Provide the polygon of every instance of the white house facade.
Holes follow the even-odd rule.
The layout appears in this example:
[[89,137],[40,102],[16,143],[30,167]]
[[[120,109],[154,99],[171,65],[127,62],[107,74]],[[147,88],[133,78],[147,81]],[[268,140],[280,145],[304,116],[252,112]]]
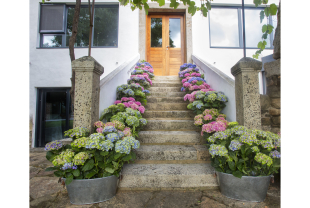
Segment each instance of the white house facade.
[[[170,9],[168,1],[165,6],[160,8],[158,4],[150,3],[149,15],[145,15],[144,11],[131,10],[130,5],[121,6],[117,0],[96,0],[95,7],[91,56],[104,67],[104,72],[100,79],[100,112],[114,102],[116,86],[124,83],[130,77],[130,71],[136,62],[140,60],[145,60],[151,63],[155,70],[155,75],[176,75],[179,66],[184,63],[200,61],[214,69],[227,84],[221,84],[222,90],[229,96],[229,88],[233,82],[233,77],[230,72],[232,66],[243,57],[241,1],[225,1],[215,0],[208,17],[204,17],[198,12],[193,16],[188,14],[186,6],[182,5],[176,10]],[[51,0],[42,5],[42,0],[30,0],[30,59],[29,112],[32,147],[41,147],[50,141],[63,136],[63,132],[72,127],[72,120],[69,91],[71,86],[71,62],[69,54],[68,44],[71,31],[75,0]],[[263,8],[255,8],[252,0],[247,0],[245,14],[247,56],[251,57],[257,49],[257,44],[261,39],[261,24],[272,23],[276,28],[277,20],[271,18],[260,23],[259,14]],[[75,48],[75,59],[88,55],[89,26],[88,1],[82,0],[82,4],[77,41]],[[267,47],[263,52],[260,59],[273,53],[273,33],[268,37]],[[160,34],[156,33],[155,28],[160,24]],[[219,78],[209,75],[210,82]],[[208,74],[205,70],[201,67],[202,73]],[[279,4],[276,0],[268,2]],[[227,114],[233,120],[235,116]],[[154,35],[159,36],[154,40]],[[169,50],[169,54],[164,53]]]

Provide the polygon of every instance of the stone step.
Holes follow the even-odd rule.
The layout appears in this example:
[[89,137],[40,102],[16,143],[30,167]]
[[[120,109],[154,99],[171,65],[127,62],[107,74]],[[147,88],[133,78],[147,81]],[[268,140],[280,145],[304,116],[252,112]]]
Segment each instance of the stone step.
[[140,142],[142,144],[198,144],[205,143],[205,141],[199,132],[193,131],[140,131],[139,133],[139,137],[137,138]]
[[176,80],[180,81],[179,76],[175,76],[177,75],[173,76],[156,76],[154,77],[154,81],[171,80]]
[[150,96],[155,97],[183,97],[188,93],[184,92],[151,92]]
[[179,87],[153,87],[153,86],[148,90],[152,93],[153,92],[181,92],[181,88]]
[[[147,110],[143,115],[143,117],[147,119],[156,118],[163,118],[180,119],[187,119],[185,120],[193,119],[195,115],[192,110],[176,111],[155,111]],[[149,102],[148,105],[150,104]]]
[[204,162],[210,162],[207,160],[210,160],[210,156],[207,148],[206,145],[141,145],[139,149],[136,150],[137,162],[143,160],[147,160],[148,162],[153,161],[162,161],[166,163],[178,161],[181,162],[191,163]]
[[200,131],[202,130],[198,127],[194,125],[194,121],[192,120],[166,120],[156,119],[158,120],[153,119],[149,119],[147,124],[143,129],[144,131],[151,130],[164,130],[169,131],[173,130],[184,131],[189,131],[187,130],[194,131]]
[[122,172],[122,179],[119,185],[120,189],[127,190],[141,190],[148,189],[159,190],[163,188],[166,189],[179,189],[177,188],[186,189],[218,189],[217,179],[213,175],[214,171],[213,167],[209,164],[124,164]]
[[184,103],[185,101],[184,102],[184,97],[154,97],[151,96],[147,97],[147,103]]
[[181,82],[180,81],[176,82],[160,81],[161,82],[157,81],[157,82],[155,81],[151,83],[153,84],[152,87],[179,87],[181,90],[182,85],[183,86]]
[[146,107],[144,108],[147,110],[159,110],[157,111],[168,110],[172,111],[175,110],[187,110],[187,106],[188,104],[184,102],[185,103],[147,103]]

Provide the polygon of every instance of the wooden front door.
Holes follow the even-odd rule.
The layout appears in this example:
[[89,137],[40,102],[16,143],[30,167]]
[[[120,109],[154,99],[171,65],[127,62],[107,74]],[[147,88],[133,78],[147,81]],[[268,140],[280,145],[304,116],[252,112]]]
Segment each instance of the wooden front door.
[[184,21],[183,15],[148,15],[147,18],[147,25],[146,23],[147,31],[146,43],[147,49],[146,53],[147,61],[154,67],[154,74],[157,76],[161,76],[178,75],[180,65],[184,64],[184,51],[185,47],[184,40]]

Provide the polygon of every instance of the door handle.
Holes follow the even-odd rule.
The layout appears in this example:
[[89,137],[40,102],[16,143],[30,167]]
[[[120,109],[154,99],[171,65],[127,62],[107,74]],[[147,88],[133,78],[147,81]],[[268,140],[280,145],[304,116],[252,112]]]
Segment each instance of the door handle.
[[169,46],[166,46],[166,47],[168,51]]

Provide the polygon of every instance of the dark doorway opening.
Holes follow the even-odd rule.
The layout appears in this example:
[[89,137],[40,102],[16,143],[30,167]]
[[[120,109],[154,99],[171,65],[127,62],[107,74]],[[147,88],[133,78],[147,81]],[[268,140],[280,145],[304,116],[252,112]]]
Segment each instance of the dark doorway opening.
[[70,92],[70,88],[39,88],[37,92],[37,105],[36,122],[35,147],[44,147],[46,143],[56,140],[64,139],[64,132],[73,127],[73,114],[71,108]]

